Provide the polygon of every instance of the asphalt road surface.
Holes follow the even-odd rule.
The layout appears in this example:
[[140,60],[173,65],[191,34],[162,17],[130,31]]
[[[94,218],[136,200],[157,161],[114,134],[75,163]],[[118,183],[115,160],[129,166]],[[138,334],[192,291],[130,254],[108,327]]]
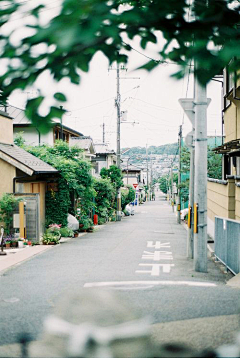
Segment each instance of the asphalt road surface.
[[183,226],[177,224],[175,215],[163,197],[156,197],[156,201],[146,203],[138,208],[134,216],[126,217],[120,222],[107,224],[96,231],[54,247],[47,251],[3,273],[0,277],[0,345],[16,343],[19,332],[29,332],[35,340],[41,331],[44,317],[51,312],[56,302],[64,293],[87,287],[105,287],[117,291],[143,314],[152,317],[153,325],[153,336],[156,341],[163,342],[171,340],[187,342],[198,348],[213,347],[232,341],[239,324],[238,317],[240,306],[240,290],[226,286],[226,277],[209,258],[208,273],[196,273],[193,269],[193,262],[186,258],[186,231]]

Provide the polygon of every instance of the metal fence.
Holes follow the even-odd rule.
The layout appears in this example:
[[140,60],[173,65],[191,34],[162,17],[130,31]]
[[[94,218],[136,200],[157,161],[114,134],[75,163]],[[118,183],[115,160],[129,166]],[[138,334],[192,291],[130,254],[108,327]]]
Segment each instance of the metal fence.
[[221,218],[219,217],[215,217],[215,256],[232,272],[236,275],[240,272],[240,222],[235,220]]

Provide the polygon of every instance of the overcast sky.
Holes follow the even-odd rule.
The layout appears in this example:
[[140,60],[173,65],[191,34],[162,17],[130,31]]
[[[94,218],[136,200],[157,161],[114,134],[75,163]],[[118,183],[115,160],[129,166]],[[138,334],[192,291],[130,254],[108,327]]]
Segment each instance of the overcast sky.
[[[186,68],[186,77],[182,80],[176,80],[169,77],[178,68],[174,64],[162,64],[150,73],[144,70],[134,70],[148,61],[144,55],[159,60],[157,52],[162,44],[160,36],[159,44],[148,46],[144,52],[139,46],[139,39],[135,38],[131,45],[136,51],[131,52],[130,60],[126,70],[121,71],[120,80],[121,104],[121,111],[127,112],[126,123],[121,123],[121,147],[160,145],[176,142],[177,138],[179,125],[183,123],[183,135],[187,134],[191,129],[190,121],[183,114],[177,99],[193,96],[193,77],[188,75],[190,69]],[[64,90],[68,97],[68,101],[64,106],[68,111],[64,118],[63,123],[68,126],[77,130],[85,135],[90,135],[95,142],[101,143],[103,130],[102,126],[105,122],[105,137],[111,148],[116,148],[116,131],[117,113],[114,103],[116,95],[116,65],[109,69],[108,61],[101,53],[97,53],[91,63],[90,70],[87,74],[83,73],[80,86],[70,84],[68,80],[64,80],[59,84],[51,83],[51,77],[47,74],[41,77],[37,84],[46,95],[52,94],[56,90],[60,91]],[[221,135],[221,84],[212,80],[208,87],[208,97],[212,100],[208,110],[208,135]],[[27,90],[23,93],[17,92],[11,96],[9,104],[24,108],[27,97],[36,96],[36,88]],[[56,6],[53,10],[47,13],[53,16]],[[47,21],[45,13],[43,20]],[[25,23],[30,20],[25,18]]]

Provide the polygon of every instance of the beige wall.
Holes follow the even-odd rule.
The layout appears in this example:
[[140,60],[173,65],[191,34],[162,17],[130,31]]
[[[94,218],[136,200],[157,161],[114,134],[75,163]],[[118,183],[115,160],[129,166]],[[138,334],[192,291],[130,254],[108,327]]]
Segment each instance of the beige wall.
[[5,193],[12,193],[13,191],[13,179],[16,175],[16,170],[13,166],[6,162],[1,159],[0,160],[0,197]]
[[207,200],[208,218],[213,221],[215,220],[215,216],[225,217],[226,218],[235,219],[235,184],[234,180],[229,180],[227,185],[225,185],[214,182],[208,182],[207,191]]
[[236,109],[237,121],[237,137],[239,140],[240,136],[240,105],[239,101],[238,101]]
[[236,194],[235,209],[235,219],[239,221],[240,221],[240,187],[237,187],[236,185],[235,191],[236,189],[235,196]]
[[232,103],[229,108],[225,111],[224,115],[224,119],[225,137],[225,142],[228,142],[237,138],[237,125],[236,116],[237,112],[236,111],[236,107],[234,103]]
[[2,143],[9,144],[13,144],[13,126],[12,119],[9,118],[4,116],[4,115],[0,110],[0,142]]

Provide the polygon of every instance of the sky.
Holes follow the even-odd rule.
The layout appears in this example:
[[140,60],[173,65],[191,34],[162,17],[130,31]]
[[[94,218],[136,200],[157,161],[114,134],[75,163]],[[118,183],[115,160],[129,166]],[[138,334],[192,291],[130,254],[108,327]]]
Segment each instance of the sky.
[[[139,38],[135,37],[131,43],[132,49],[128,64],[125,69],[121,70],[120,77],[121,111],[125,112],[121,126],[121,147],[146,146],[156,146],[176,142],[180,123],[183,125],[183,137],[191,130],[191,125],[188,119],[184,114],[178,102],[179,98],[193,97],[193,76],[189,74],[189,68],[186,68],[186,75],[184,79],[177,80],[170,77],[177,69],[176,64],[161,64],[151,72],[144,70],[134,70],[148,61],[146,56],[155,59],[159,59],[157,51],[159,51],[163,44],[160,34],[158,45],[148,45],[145,51],[139,47]],[[37,93],[37,88],[41,88],[47,97],[56,90],[60,91],[64,90],[67,95],[68,99],[64,107],[67,111],[63,119],[63,123],[87,136],[91,136],[95,143],[101,143],[103,139],[103,122],[105,126],[105,140],[112,149],[116,149],[116,134],[117,112],[115,105],[116,91],[116,64],[109,68],[108,59],[100,52],[94,55],[88,74],[83,72],[80,86],[72,85],[66,78],[58,84],[54,84],[49,74],[42,75],[36,84],[35,88],[30,88],[22,93],[17,90],[9,99],[9,104],[24,108],[27,98],[33,98]],[[208,110],[208,135],[221,135],[221,83],[212,81],[207,88],[207,94],[211,101]],[[53,16],[57,8],[53,5],[53,9],[49,11],[47,15]],[[48,21],[45,13],[43,21]],[[25,23],[32,20],[25,19]],[[46,99],[46,106],[50,104]]]

